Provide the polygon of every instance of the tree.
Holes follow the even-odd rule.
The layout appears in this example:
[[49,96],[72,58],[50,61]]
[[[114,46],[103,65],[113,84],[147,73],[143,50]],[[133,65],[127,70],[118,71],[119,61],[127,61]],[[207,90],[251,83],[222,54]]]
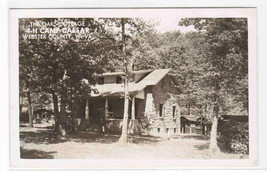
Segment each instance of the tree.
[[229,105],[226,104],[229,97],[233,97],[237,101],[241,101],[243,104],[243,109],[247,109],[248,102],[247,95],[248,87],[247,89],[248,60],[247,25],[247,20],[242,18],[227,18],[223,19],[219,18],[206,18],[190,19],[186,18],[180,21],[180,25],[188,26],[192,25],[200,32],[206,34],[206,41],[208,44],[206,51],[207,56],[205,60],[206,65],[204,67],[205,72],[203,75],[203,88],[207,87],[207,96],[213,103],[213,122],[210,143],[210,149],[214,152],[218,151],[217,138],[216,140],[218,117],[220,112],[229,110]]
[[205,48],[206,46],[205,35],[201,33],[192,32],[183,34],[179,31],[174,31],[161,34],[157,33],[153,33],[142,38],[141,46],[135,49],[134,56],[135,60],[135,64],[138,69],[149,69],[166,68],[170,68],[171,70],[170,74],[174,76],[178,80],[180,92],[179,96],[180,100],[179,100],[181,107],[181,114],[192,114],[194,115],[202,113],[202,106],[200,103],[204,102],[205,98],[204,99],[205,93],[201,87],[201,77],[204,72],[203,68],[205,56]]
[[111,59],[111,64],[118,68],[109,68],[110,71],[123,70],[125,74],[123,78],[124,84],[124,110],[122,130],[122,134],[119,140],[119,142],[123,143],[127,143],[128,121],[129,98],[128,83],[131,75],[131,71],[128,67],[137,61],[134,56],[136,49],[140,49],[141,36],[145,36],[146,34],[154,32],[153,28],[153,24],[150,24],[139,18],[101,18],[107,26],[109,26],[108,30],[112,31],[113,34],[116,41],[115,44],[119,51],[114,53],[119,57],[116,59]]
[[34,69],[33,63],[33,59],[29,58],[30,57],[34,57],[34,53],[31,50],[32,46],[30,46],[30,41],[26,40],[22,42],[22,35],[25,31],[27,27],[23,27],[28,24],[26,20],[22,19],[19,22],[20,26],[21,26],[19,31],[20,35],[19,50],[20,57],[19,58],[19,77],[20,97],[24,97],[26,94],[26,96],[28,103],[29,126],[29,127],[33,128],[33,111],[32,98],[32,94],[35,90],[34,81],[36,79],[34,73],[35,67]]
[[[66,134],[65,126],[66,112],[66,107],[70,98],[79,97],[79,98],[84,97],[90,93],[90,86],[94,84],[98,78],[98,74],[103,72],[103,65],[106,64],[107,60],[110,56],[110,51],[113,51],[113,44],[114,40],[109,36],[113,36],[105,30],[103,23],[92,18],[67,19],[49,18],[43,19],[20,19],[20,30],[20,60],[24,57],[32,63],[24,63],[25,67],[35,69],[24,73],[20,72],[22,76],[27,76],[32,73],[34,78],[31,83],[34,87],[40,91],[48,93],[52,95],[54,108],[54,112],[56,116],[56,121],[55,132],[60,135],[65,136]],[[30,22],[34,22],[34,26],[40,31],[41,28],[46,29],[62,29],[64,26],[64,22],[79,22],[77,21],[84,22],[86,27],[90,29],[89,36],[87,37],[81,37],[75,33],[70,32],[68,38],[57,38],[49,33],[47,33],[45,39],[25,39],[23,35],[31,25]],[[56,25],[48,26],[41,26],[41,22],[56,23]],[[28,55],[22,50],[27,46],[27,51],[32,54]],[[59,103],[61,108],[59,113]]]
[[125,49],[125,19],[123,18],[121,19],[122,35],[122,54],[124,61],[125,74],[124,83],[124,112],[123,117],[122,132],[121,136],[119,140],[119,142],[123,143],[127,143],[127,139],[128,123],[128,119],[129,99],[128,81],[129,79],[128,64],[128,60],[126,56]]

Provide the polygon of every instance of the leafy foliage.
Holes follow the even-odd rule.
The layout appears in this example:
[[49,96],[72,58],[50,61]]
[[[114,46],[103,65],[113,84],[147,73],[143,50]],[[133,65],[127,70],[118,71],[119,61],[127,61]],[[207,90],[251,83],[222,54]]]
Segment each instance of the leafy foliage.
[[[33,93],[37,94],[36,98],[41,98],[39,93],[48,93],[53,95],[54,106],[56,115],[58,104],[58,98],[60,99],[61,111],[58,117],[66,113],[66,108],[71,109],[73,99],[80,99],[88,96],[91,91],[91,86],[96,84],[100,73],[107,71],[121,70],[124,65],[122,58],[122,50],[121,31],[118,29],[121,27],[120,18],[63,18],[48,18],[28,19],[19,19],[19,38],[20,70],[20,88],[25,88],[25,90],[29,90]],[[44,39],[25,39],[24,34],[28,32],[33,23],[38,32],[37,34],[42,34],[40,29],[47,30],[61,30],[64,26],[64,21],[74,25],[77,22],[83,22],[86,27],[89,28],[89,36],[85,38],[82,33],[68,32],[69,37],[63,38],[57,38],[55,34],[52,38],[50,33],[46,33]],[[139,36],[144,35],[153,28],[148,26],[142,19],[135,19],[125,19],[127,32],[125,35],[126,45],[135,45],[136,42],[133,38],[138,35]],[[81,26],[71,25],[67,28],[71,30],[81,29]],[[126,50],[126,55],[130,56],[134,46],[130,46]],[[52,25],[42,26],[43,22],[48,23],[55,23]],[[61,120],[65,121],[63,115]],[[60,118],[56,119],[61,122]]]
[[219,125],[219,130],[221,133],[221,134],[218,141],[220,143],[224,146],[227,151],[242,154],[248,154],[249,152],[249,136],[248,123],[246,122],[228,121],[230,122],[224,122],[220,127]]
[[204,67],[205,74],[204,75],[203,82],[206,86],[211,92],[208,94],[210,98],[216,99],[223,111],[230,109],[226,103],[227,98],[234,97],[235,101],[242,102],[244,110],[247,110],[248,103],[247,94],[245,94],[248,90],[247,86],[248,80],[247,76],[248,72],[248,43],[247,20],[244,18],[208,18],[190,19],[186,18],[181,21],[180,24],[186,26],[192,25],[202,33],[206,34],[205,40],[208,44],[206,48],[205,54],[207,55],[205,61],[206,65],[202,67]]
[[[80,98],[84,97],[90,93],[91,85],[95,84],[98,78],[98,74],[103,72],[103,66],[109,62],[108,59],[116,57],[119,54],[113,53],[118,50],[114,46],[115,41],[110,33],[106,31],[103,23],[92,18],[67,19],[50,18],[38,19],[20,19],[19,27],[20,37],[19,41],[20,79],[20,86],[38,94],[42,92],[48,93],[53,95],[54,106],[57,122],[60,122],[62,117],[62,122],[64,125],[65,109],[71,106],[73,98]],[[25,39],[23,36],[29,28],[30,22],[34,22],[36,28],[41,32],[41,28],[48,29],[58,29],[64,27],[63,22],[67,22],[77,21],[83,21],[90,31],[90,36],[87,40],[72,33],[69,33],[70,37],[62,39],[62,38],[57,39],[48,35],[52,33],[46,33],[46,37],[43,39]],[[51,22],[56,22],[56,25],[46,26],[40,26],[42,22],[50,23]],[[61,106],[60,116],[58,115],[58,98],[60,98]]]
[[[103,72],[102,67],[107,61],[107,56],[112,49],[112,40],[105,37],[105,32],[102,25],[91,19],[84,19],[91,30],[91,40],[87,41],[74,39],[52,39],[48,37],[45,39],[38,39],[26,40],[20,39],[21,46],[20,47],[20,61],[21,69],[25,69],[32,68],[32,70],[27,70],[35,73],[30,76],[33,85],[40,90],[50,93],[54,92],[60,94],[60,92],[66,92],[63,94],[81,96],[88,92],[89,90],[87,83],[91,84],[96,83],[97,78],[96,74]],[[60,21],[63,19],[49,19],[38,19],[41,21],[51,22],[56,20]],[[20,36],[24,32],[23,28],[20,29]],[[22,27],[27,25],[23,23],[19,25]],[[21,73],[23,77],[23,70],[20,70]],[[26,19],[21,19],[24,23]],[[89,81],[86,83],[83,79]],[[28,72],[25,76],[29,76]],[[74,20],[73,18],[68,20]]]
[[[171,69],[171,74],[178,80],[180,92],[179,98],[182,114],[213,114],[213,106],[216,101],[220,108],[220,113],[227,113],[236,111],[239,106],[238,112],[243,111],[247,114],[248,104],[248,67],[247,20],[240,18],[204,18],[192,19],[186,18],[181,20],[180,25],[188,26],[193,25],[198,31],[184,34],[178,31],[174,31],[161,34],[156,32],[155,27],[156,23],[149,23],[139,18],[127,18],[125,21],[125,52],[129,64],[134,64],[136,70],[142,70],[163,68],[167,68]],[[22,97],[24,91],[31,91],[36,98],[45,98],[41,97],[41,93],[54,94],[61,99],[67,102],[65,107],[71,109],[72,99],[86,97],[91,90],[91,86],[97,82],[99,74],[105,71],[120,71],[124,70],[124,63],[122,53],[121,18],[70,18],[66,19],[54,18],[41,18],[39,19],[20,19],[19,57],[20,62],[19,66],[20,70],[20,88]],[[29,24],[35,20],[49,22],[57,21],[59,25],[49,27],[53,29],[62,27],[61,22],[66,21],[73,22],[77,21],[84,22],[86,26],[90,28],[90,36],[87,40],[80,37],[72,37],[68,39],[52,39],[48,37],[45,39],[23,39],[23,35],[26,31]],[[37,24],[36,27],[42,27]]]
[[204,62],[205,66],[203,66],[205,71],[202,79],[203,83],[202,87],[206,89],[206,98],[214,103],[213,106],[213,121],[210,142],[210,149],[213,153],[218,151],[217,140],[217,123],[219,115],[228,111],[233,106],[229,103],[229,99],[243,102],[243,110],[248,111],[248,101],[247,96],[241,95],[249,91],[246,84],[248,71],[248,42],[247,19],[243,18],[206,18],[190,19],[186,18],[180,21],[180,25],[188,26],[193,25],[200,33],[204,33],[207,44],[206,51],[206,57]]

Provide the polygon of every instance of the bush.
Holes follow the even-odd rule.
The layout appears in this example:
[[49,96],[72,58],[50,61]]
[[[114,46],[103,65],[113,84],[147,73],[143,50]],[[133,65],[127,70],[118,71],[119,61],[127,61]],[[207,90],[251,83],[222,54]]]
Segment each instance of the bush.
[[249,152],[249,135],[248,122],[239,122],[233,120],[226,122],[222,122],[219,127],[218,131],[220,132],[219,138],[218,140],[219,144],[223,145],[226,150],[226,151],[231,152],[242,154],[248,154]]

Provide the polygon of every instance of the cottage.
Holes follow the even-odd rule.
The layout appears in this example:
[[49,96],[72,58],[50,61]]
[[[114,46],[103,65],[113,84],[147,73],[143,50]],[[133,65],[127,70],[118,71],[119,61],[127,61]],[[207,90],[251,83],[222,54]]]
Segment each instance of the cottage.
[[[152,70],[132,71],[129,82],[129,94],[130,98],[129,107],[129,120],[128,133],[137,134],[144,133],[152,135],[158,135],[170,133],[179,133],[180,129],[180,109],[177,96],[179,93],[178,84],[175,78],[169,74],[170,69],[160,69],[158,70]],[[92,91],[84,101],[83,112],[81,118],[88,122],[89,126],[105,126],[104,131],[112,133],[119,133],[121,132],[124,107],[124,83],[123,81],[125,73],[121,72],[102,73],[99,84],[92,87]]]
[[202,116],[186,115],[182,115],[181,118],[181,132],[187,134],[208,134],[210,132],[211,128],[211,122],[209,122],[206,118]]

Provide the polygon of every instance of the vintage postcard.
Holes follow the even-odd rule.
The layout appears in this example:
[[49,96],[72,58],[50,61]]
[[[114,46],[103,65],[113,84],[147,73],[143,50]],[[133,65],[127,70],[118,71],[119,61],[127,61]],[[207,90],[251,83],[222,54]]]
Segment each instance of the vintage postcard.
[[117,169],[130,168],[137,169],[207,167],[221,167],[228,168],[257,166],[257,93],[256,68],[257,57],[256,8],[206,8],[199,9],[160,8],[156,9],[10,9],[10,69],[11,105],[10,112],[11,168],[52,168]]

